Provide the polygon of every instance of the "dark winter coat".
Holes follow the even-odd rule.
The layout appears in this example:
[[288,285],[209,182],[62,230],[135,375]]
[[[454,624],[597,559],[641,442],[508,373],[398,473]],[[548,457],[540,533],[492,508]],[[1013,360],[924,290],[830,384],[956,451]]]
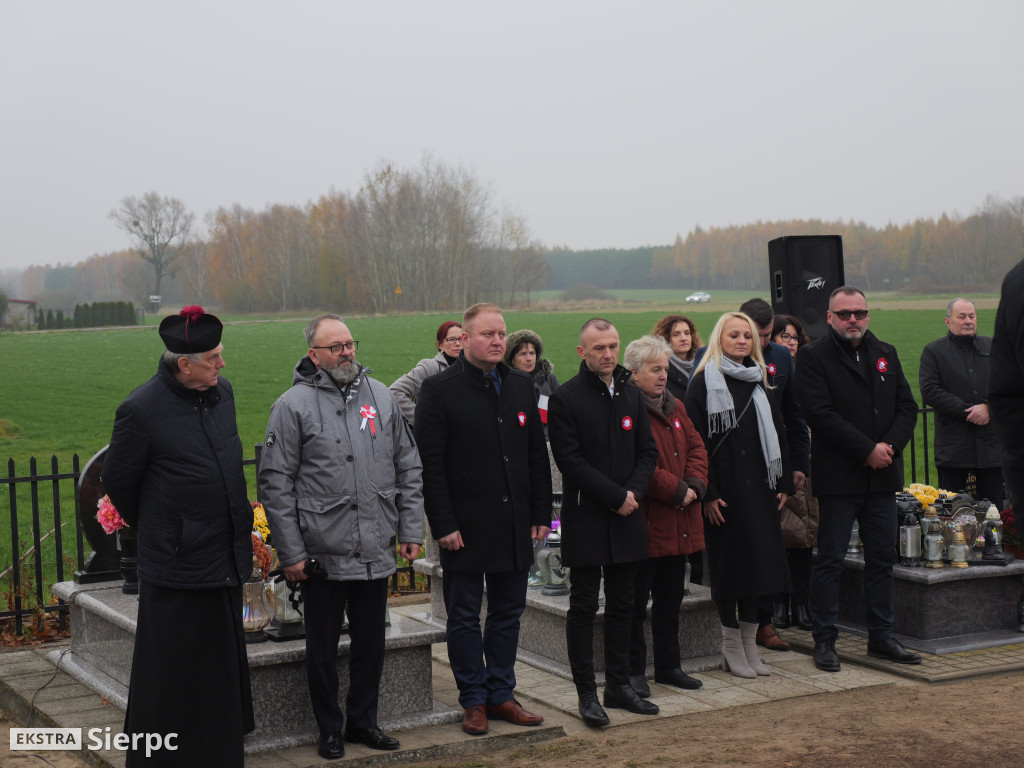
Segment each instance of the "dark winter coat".
[[[797,359],[800,373],[797,379],[800,401],[812,435],[812,475],[815,496],[892,492],[902,489],[905,484],[902,451],[912,436],[917,417],[917,406],[894,347],[881,341],[868,330],[857,349],[830,329],[826,335],[800,348]],[[879,441],[891,445],[896,453],[892,463],[883,469],[872,470],[864,463]]]
[[631,490],[639,503],[651,482],[657,458],[657,446],[652,435],[646,408],[641,404],[640,391],[631,381],[631,372],[618,365],[613,373],[614,395],[610,393],[607,385],[582,362],[577,376],[562,384],[551,397],[549,404],[549,436],[553,456],[563,478],[562,537],[561,551],[563,562],[569,567],[586,567],[642,561],[648,558],[645,518],[639,509],[625,517],[616,514]]
[[[1004,280],[996,320],[991,351],[991,365],[988,396],[993,422],[996,426],[1002,446],[1004,474],[1014,499],[1024,499],[1024,300],[1024,260],[1009,272]],[[1024,515],[1018,514],[1016,518],[1019,531],[1024,532]]]
[[[704,527],[713,598],[729,600],[761,596],[787,591],[787,564],[780,526],[777,493],[792,493],[792,470],[784,425],[775,399],[768,397],[779,442],[784,472],[773,490],[768,483],[768,472],[762,449],[755,407],[752,403],[736,426],[726,434],[708,435],[707,387],[703,369],[691,378],[685,401],[686,411],[709,452],[709,479],[705,501],[721,499],[728,505],[721,511],[726,523],[716,526],[705,521]],[[733,398],[737,418],[748,404],[758,383],[740,381],[726,375],[725,382]],[[748,357],[744,364],[752,365]]]
[[[670,395],[673,408],[667,415],[648,398],[643,398],[651,423],[652,434],[658,447],[658,458],[653,477],[641,505],[647,524],[648,553],[651,558],[690,554],[705,548],[701,509],[701,501],[706,491],[708,470],[707,454],[703,441],[691,422],[681,402]],[[680,508],[687,492],[691,486],[697,495],[697,499],[684,508]]]
[[550,526],[552,507],[550,464],[532,382],[527,375],[500,363],[495,367],[501,378],[500,395],[496,394],[492,381],[461,354],[458,360],[442,372],[423,381],[416,406],[414,431],[423,465],[424,502],[432,536],[436,539],[460,531],[465,547],[456,551],[440,550],[441,566],[446,570],[473,572],[504,572],[526,569],[533,560],[531,526]]
[[138,549],[138,572],[140,579],[156,586],[175,588],[200,588],[232,586],[247,580],[253,570],[251,534],[253,518],[242,467],[242,448],[237,429],[232,387],[222,376],[216,386],[204,392],[186,387],[161,363],[155,376],[131,393],[117,410],[113,432],[102,470],[102,483],[121,516],[135,530]]
[[671,395],[681,402],[684,399],[686,390],[688,386],[689,377],[670,360],[668,371],[668,375],[667,388]]
[[965,408],[987,401],[992,339],[978,336],[957,336],[948,332],[946,337],[931,342],[924,349],[921,356],[919,376],[920,389],[924,405],[931,405],[935,411],[934,460],[937,467],[992,468],[1001,466],[1001,451],[994,424],[976,425],[967,422]]

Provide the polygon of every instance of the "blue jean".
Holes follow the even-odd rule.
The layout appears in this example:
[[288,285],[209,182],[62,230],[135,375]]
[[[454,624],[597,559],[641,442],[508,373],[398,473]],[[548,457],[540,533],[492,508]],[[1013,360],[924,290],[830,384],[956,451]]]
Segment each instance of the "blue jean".
[[[528,569],[517,571],[487,574],[446,570],[443,575],[443,594],[448,617],[446,629],[447,650],[452,670],[459,692],[459,703],[464,708],[485,704],[500,705],[513,698],[516,682],[514,673],[520,626],[520,618],[526,603]],[[480,619],[485,577],[487,593],[487,611],[485,624],[481,631]]]
[[864,585],[866,612],[865,621],[870,641],[879,642],[892,637],[894,621],[893,594],[893,567],[898,559],[898,530],[895,494],[886,492],[849,495],[819,496],[818,557],[813,569],[809,605],[814,621],[813,637],[817,643],[839,637],[835,624],[838,614],[841,578],[854,520],[859,521],[859,532],[864,551]]

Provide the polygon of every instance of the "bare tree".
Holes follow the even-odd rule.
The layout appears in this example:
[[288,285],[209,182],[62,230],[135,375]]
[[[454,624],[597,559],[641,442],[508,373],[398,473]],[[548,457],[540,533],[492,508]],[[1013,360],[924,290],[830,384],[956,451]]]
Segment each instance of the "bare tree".
[[156,192],[148,192],[140,198],[130,196],[123,198],[119,208],[111,211],[109,217],[120,229],[136,239],[141,258],[153,267],[155,275],[154,294],[160,295],[161,282],[164,274],[170,274],[170,268],[179,252],[171,246],[184,244],[189,236],[194,217],[179,199],[159,196]]
[[175,260],[177,266],[179,282],[188,299],[187,303],[203,305],[204,301],[204,292],[210,271],[208,253],[209,247],[206,241],[193,238],[189,238],[180,248]]

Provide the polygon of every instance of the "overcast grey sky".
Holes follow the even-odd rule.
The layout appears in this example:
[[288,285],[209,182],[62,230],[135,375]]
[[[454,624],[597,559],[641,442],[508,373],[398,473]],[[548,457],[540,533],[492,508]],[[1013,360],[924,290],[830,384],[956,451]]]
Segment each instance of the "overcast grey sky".
[[500,202],[518,207],[543,243],[580,249],[668,243],[695,228],[791,218],[855,219],[879,226],[955,212],[968,216],[990,193],[1006,198],[1024,194],[1024,42],[1024,2],[1017,0],[806,2],[670,2],[543,1],[309,2],[51,2],[6,0],[0,38],[0,268],[75,261],[130,245],[107,216],[123,197],[153,191],[181,199],[199,217],[221,205],[305,204],[332,189],[357,192],[363,173],[384,158],[411,167],[427,153],[446,163],[472,168]]

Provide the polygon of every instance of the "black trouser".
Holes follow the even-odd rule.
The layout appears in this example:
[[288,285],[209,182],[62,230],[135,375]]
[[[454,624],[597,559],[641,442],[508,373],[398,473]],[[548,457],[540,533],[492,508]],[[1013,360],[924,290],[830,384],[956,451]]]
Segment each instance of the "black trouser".
[[680,669],[680,654],[679,635],[680,611],[684,595],[687,555],[678,555],[651,559],[640,564],[634,583],[634,603],[632,617],[630,655],[630,675],[645,675],[647,665],[646,640],[644,630],[648,599],[652,595],[651,626],[654,664],[656,673]]
[[341,731],[345,721],[339,705],[338,648],[346,607],[349,621],[350,650],[349,657],[349,686],[346,703],[349,728],[372,728],[377,726],[379,687],[384,660],[387,578],[367,581],[306,580],[301,582],[306,635],[306,669],[313,712],[320,730],[327,732]]
[[630,635],[634,594],[634,581],[639,565],[635,562],[591,567],[572,567],[570,574],[570,606],[567,614],[566,631],[567,649],[574,682],[579,690],[594,690],[596,686],[593,655],[594,633],[594,622],[598,608],[598,597],[603,573],[605,589],[604,638],[606,685],[628,685],[630,657]]
[[773,622],[774,603],[783,603],[795,607],[808,604],[813,560],[813,548],[794,548],[786,550],[792,590],[791,596],[784,593],[780,593],[773,596],[763,596],[758,600],[757,615],[759,626],[765,626]]

